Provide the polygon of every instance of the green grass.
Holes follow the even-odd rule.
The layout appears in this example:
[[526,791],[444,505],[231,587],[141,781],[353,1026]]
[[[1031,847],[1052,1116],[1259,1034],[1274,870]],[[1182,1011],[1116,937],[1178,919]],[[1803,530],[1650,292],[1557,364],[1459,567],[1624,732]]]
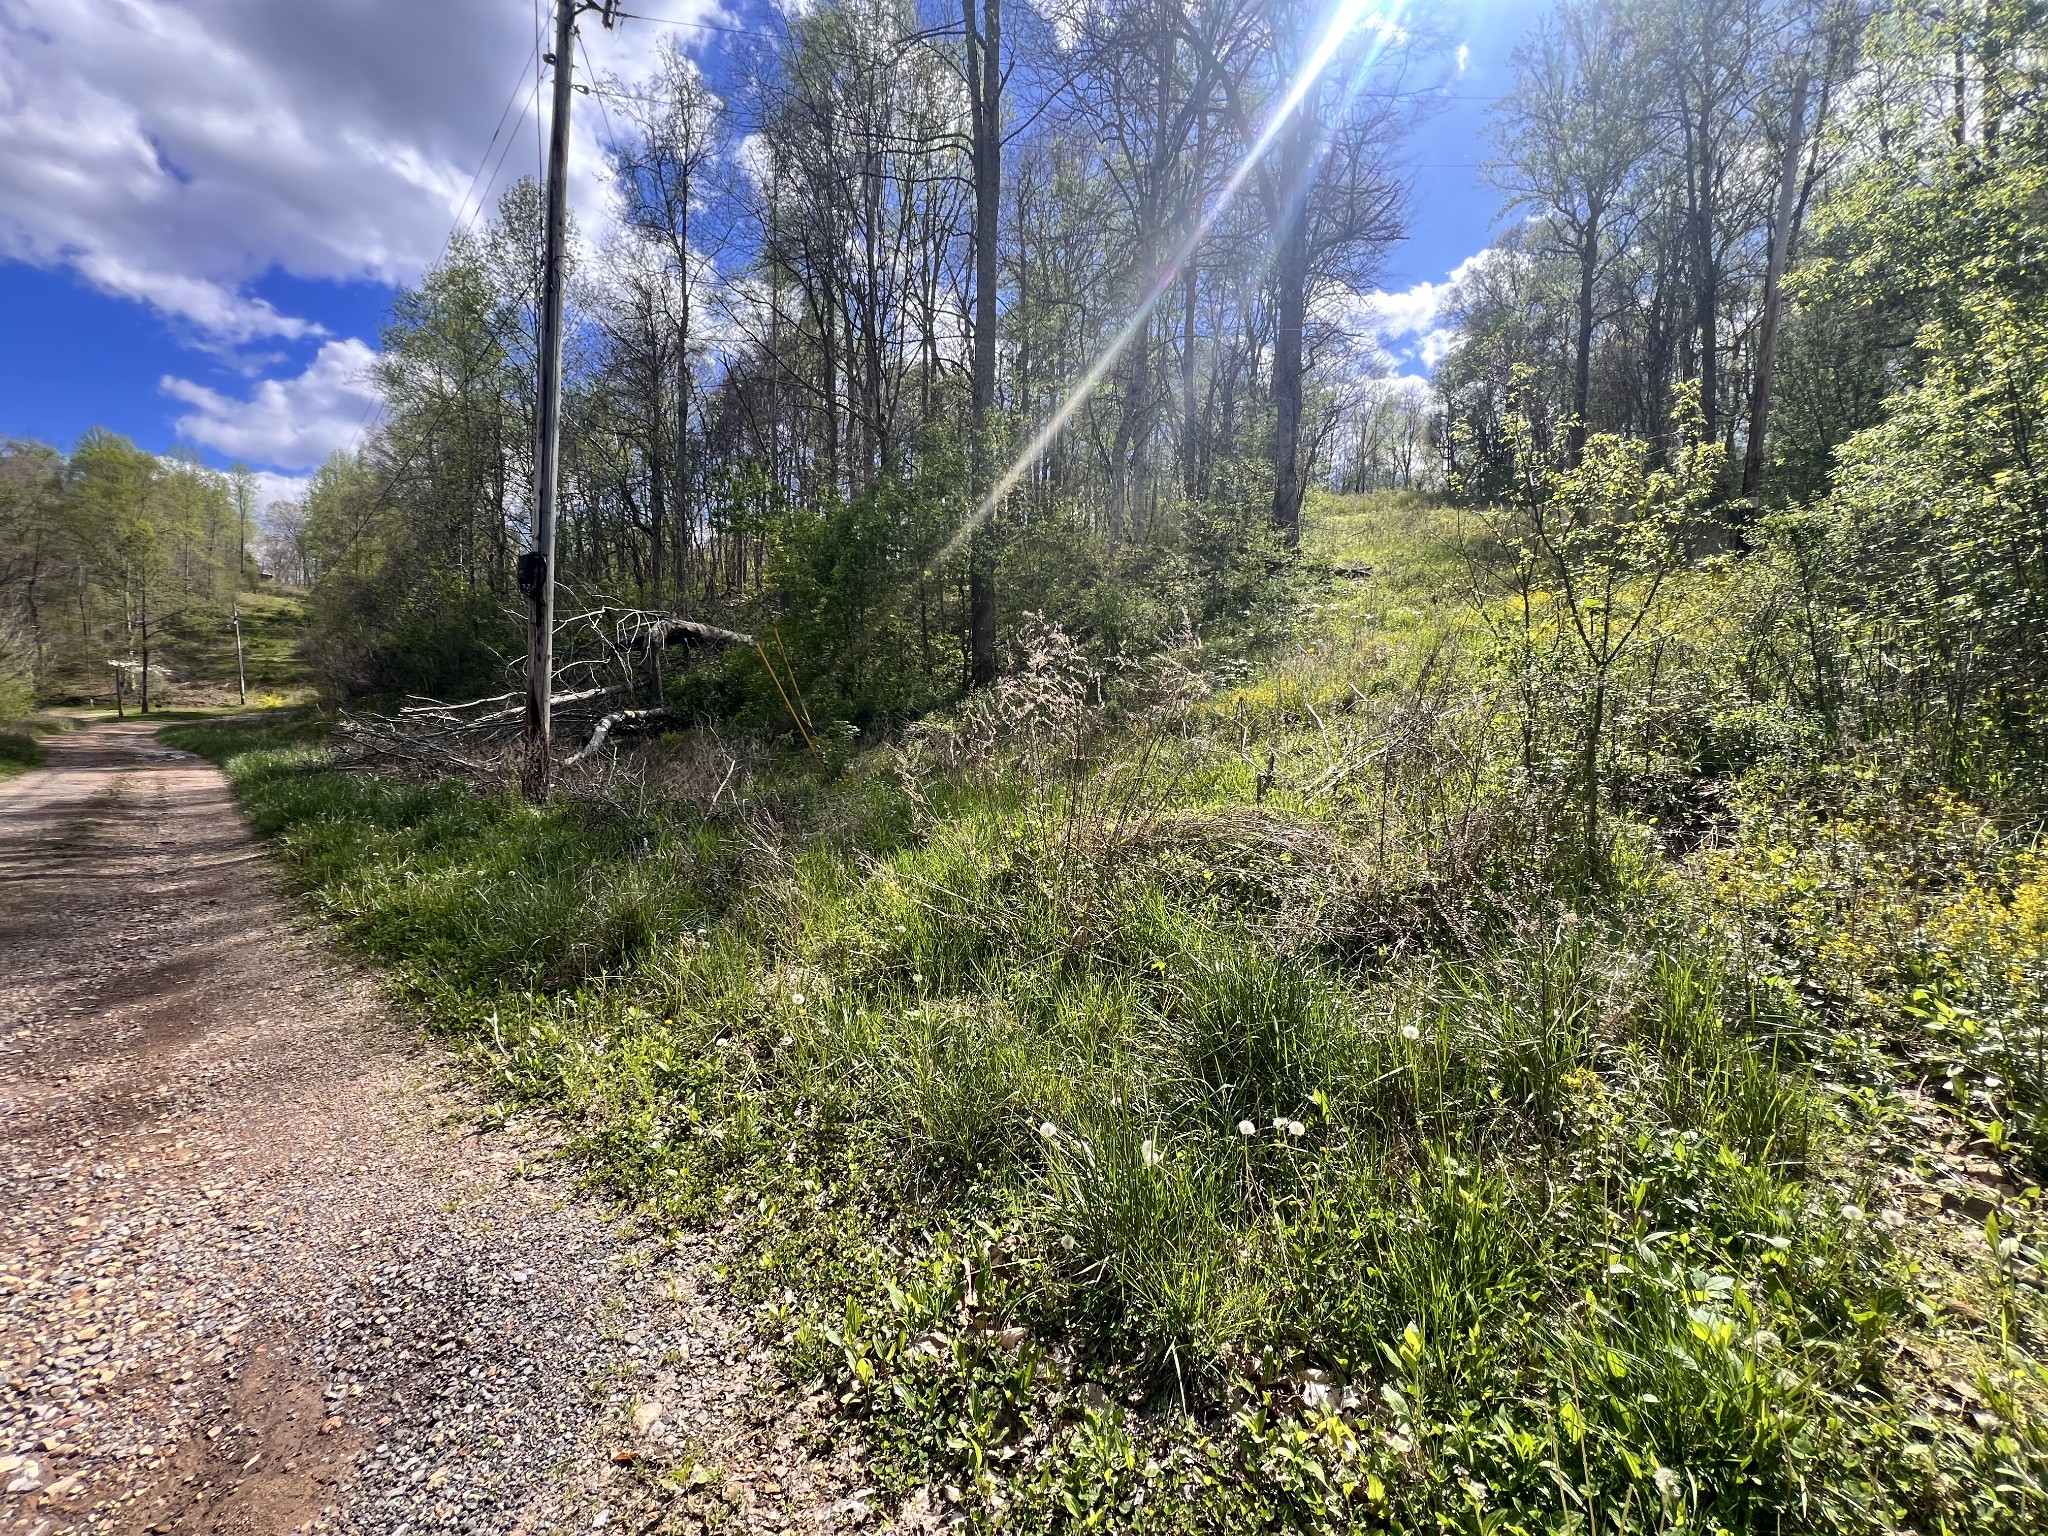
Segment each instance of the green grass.
[[41,765],[47,754],[34,735],[24,730],[5,728],[0,730],[0,782]]
[[[306,597],[301,593],[273,589],[242,592],[237,598],[242,614],[243,659],[252,704],[262,695],[290,694],[304,686],[304,670],[299,654],[308,626]],[[232,694],[237,687],[236,658],[230,605],[208,602],[188,604],[166,622],[162,659],[167,670],[185,684]]]
[[47,751],[41,744],[42,738],[74,729],[82,722],[71,714],[47,712],[20,717],[0,723],[0,782],[27,772],[47,761]]
[[168,738],[219,758],[303,896],[389,971],[399,996],[469,1056],[501,1107],[554,1113],[581,1167],[659,1222],[724,1224],[737,1254],[727,1275],[799,1382],[823,1381],[860,1429],[882,1487],[954,1486],[977,1527],[1023,1531],[2034,1530],[2045,1516],[2043,1382],[2028,1353],[2044,1324],[2020,1197],[1998,1225],[1879,1219],[1933,1149],[1973,1136],[1969,1077],[1958,1108],[1909,1092],[1922,1066],[1877,1003],[1849,1004],[1798,918],[1822,888],[1738,842],[1675,860],[1628,826],[1598,890],[1554,881],[1541,820],[1515,798],[1469,625],[1449,587],[1467,555],[1444,516],[1414,501],[1340,508],[1317,537],[1387,573],[1310,619],[1303,653],[1206,702],[1050,731],[1025,697],[827,772],[798,761],[768,768],[710,816],[681,803],[527,805],[459,786],[333,772],[314,723],[179,726]]

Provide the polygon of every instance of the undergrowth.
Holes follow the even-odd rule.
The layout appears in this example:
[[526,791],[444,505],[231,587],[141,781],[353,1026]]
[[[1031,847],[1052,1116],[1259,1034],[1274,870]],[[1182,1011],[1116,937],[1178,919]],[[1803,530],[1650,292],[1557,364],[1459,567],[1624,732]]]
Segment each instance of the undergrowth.
[[[957,714],[831,769],[771,764],[709,803],[594,795],[539,810],[464,786],[335,772],[317,727],[187,726],[174,739],[220,759],[306,898],[389,970],[401,997],[472,1056],[503,1105],[553,1111],[592,1174],[657,1220],[727,1228],[728,1276],[799,1380],[820,1382],[863,1428],[878,1480],[992,1531],[2036,1530],[2048,1451],[2030,1165],[2039,1103],[2043,871],[2011,830],[1951,799],[1880,804],[1871,780],[1728,778],[1717,832],[1674,839],[1642,812],[1616,826],[1597,881],[1571,872],[1568,835],[1526,791],[1477,625],[1451,592],[1463,536],[1415,540],[1416,567],[1334,579],[1299,656],[1252,677],[1181,661],[1107,674],[1055,632],[1028,632],[1019,669]],[[1988,1213],[1941,1182],[1975,1157],[2005,1185]],[[1644,752],[1643,783],[1667,771],[1676,727]]]

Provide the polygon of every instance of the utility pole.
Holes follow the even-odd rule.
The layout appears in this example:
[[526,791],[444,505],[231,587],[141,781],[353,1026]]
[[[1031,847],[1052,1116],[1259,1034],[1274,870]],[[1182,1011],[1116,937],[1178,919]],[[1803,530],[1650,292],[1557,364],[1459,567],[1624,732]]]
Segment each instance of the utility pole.
[[246,705],[246,674],[244,656],[244,649],[238,598],[233,609],[231,621],[235,636],[238,676],[238,698],[241,705]]
[[553,64],[554,80],[546,191],[545,236],[539,365],[540,376],[533,547],[519,558],[518,581],[530,604],[522,790],[537,805],[548,798],[552,767],[551,706],[555,583],[553,561],[556,534],[564,309],[563,270],[567,218],[566,195],[576,18],[584,10],[598,10],[607,28],[613,26],[618,0],[557,0]]

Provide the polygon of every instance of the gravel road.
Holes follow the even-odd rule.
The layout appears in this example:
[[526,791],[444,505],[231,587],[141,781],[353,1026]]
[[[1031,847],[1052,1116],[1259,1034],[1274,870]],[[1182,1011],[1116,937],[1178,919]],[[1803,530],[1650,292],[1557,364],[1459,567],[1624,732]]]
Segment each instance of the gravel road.
[[708,1275],[709,1249],[656,1241],[576,1193],[538,1126],[479,1135],[474,1101],[440,1054],[382,1011],[376,988],[290,915],[218,772],[130,720],[51,739],[49,765],[0,789],[0,1424],[0,1532],[380,1533],[754,1530],[836,1532],[877,1526],[854,1446],[830,1433],[816,1401],[791,1393]]

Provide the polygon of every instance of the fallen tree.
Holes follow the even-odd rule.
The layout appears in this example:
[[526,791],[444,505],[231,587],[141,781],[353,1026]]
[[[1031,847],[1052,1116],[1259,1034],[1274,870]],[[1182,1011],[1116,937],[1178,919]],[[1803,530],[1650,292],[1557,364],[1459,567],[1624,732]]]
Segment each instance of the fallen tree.
[[[558,625],[556,679],[567,686],[551,696],[551,719],[556,740],[582,742],[564,761],[567,767],[581,766],[618,738],[676,718],[661,702],[664,660],[671,651],[710,652],[757,643],[752,635],[677,615],[647,610],[598,607],[574,615]],[[392,714],[344,714],[338,727],[344,743],[343,767],[389,766],[427,773],[493,777],[504,771],[523,732],[525,715],[524,658],[509,665],[506,690],[459,702],[412,696]]]

